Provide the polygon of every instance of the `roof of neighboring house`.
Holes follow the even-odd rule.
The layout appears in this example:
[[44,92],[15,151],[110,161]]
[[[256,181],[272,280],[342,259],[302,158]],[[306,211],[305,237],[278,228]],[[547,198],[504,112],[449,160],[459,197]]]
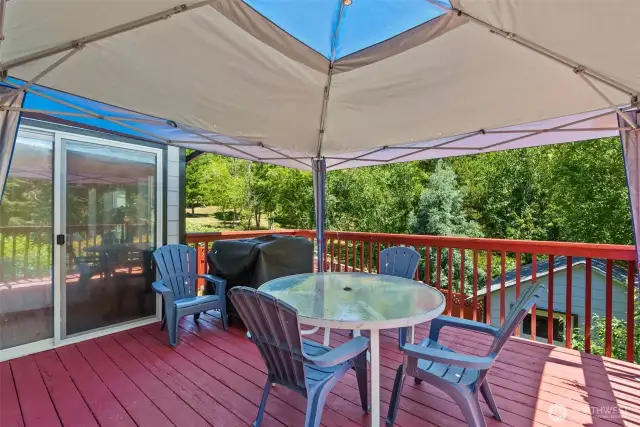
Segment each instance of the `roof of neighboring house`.
[[[612,272],[613,279],[621,283],[625,283],[627,279],[627,270],[614,264]],[[549,265],[548,260],[536,262],[536,278],[548,275]],[[532,278],[532,274],[533,268],[532,264],[521,265],[520,277],[522,281],[529,280]],[[553,271],[560,271],[567,268],[567,260],[565,256],[554,257]],[[516,269],[505,271],[505,288],[516,285]],[[592,259],[592,269],[598,271],[605,276],[606,273],[606,260],[600,259]],[[501,289],[501,277],[499,276],[492,280],[491,293]],[[572,266],[586,264],[586,259],[582,257],[574,257],[572,260]],[[485,295],[486,289],[478,290],[478,295]]]

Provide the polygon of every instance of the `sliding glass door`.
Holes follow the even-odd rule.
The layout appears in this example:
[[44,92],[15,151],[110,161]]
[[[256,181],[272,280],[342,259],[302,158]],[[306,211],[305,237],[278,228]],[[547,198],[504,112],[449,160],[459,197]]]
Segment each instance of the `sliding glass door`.
[[0,208],[0,360],[53,347],[57,344],[84,339],[157,319],[159,300],[150,287],[156,276],[152,264],[152,251],[162,243],[162,178],[163,150],[154,147],[119,142],[72,133],[28,127],[20,127],[3,199]]
[[150,288],[155,276],[152,266],[152,253],[158,243],[158,226],[159,152],[120,144],[107,144],[62,138],[63,159],[62,208],[63,229],[58,239],[64,261],[60,263],[62,283],[60,290],[60,338],[84,333],[154,316],[156,312],[156,297]]

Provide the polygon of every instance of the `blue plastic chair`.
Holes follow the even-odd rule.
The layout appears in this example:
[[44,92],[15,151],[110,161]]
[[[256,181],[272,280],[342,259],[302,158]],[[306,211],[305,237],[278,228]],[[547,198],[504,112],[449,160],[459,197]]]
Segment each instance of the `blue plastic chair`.
[[[162,327],[168,326],[169,342],[172,347],[177,346],[178,336],[178,322],[181,317],[193,314],[196,321],[201,313],[210,310],[220,310],[224,329],[227,330],[228,320],[226,309],[226,280],[209,275],[197,275],[196,260],[196,249],[183,245],[173,244],[162,247],[153,252],[154,258],[162,280],[154,282],[152,286],[154,291],[163,296],[164,313]],[[197,296],[197,281],[199,277],[213,284],[215,291],[213,295]]]
[[[417,270],[420,258],[420,254],[412,248],[399,246],[385,249],[380,253],[379,270],[380,274],[390,275],[409,279],[413,279]],[[409,328],[399,328],[399,348],[402,349],[407,339]]]
[[[414,377],[417,383],[424,381],[449,394],[461,409],[469,427],[487,427],[480,405],[478,392],[480,392],[497,420],[502,420],[486,377],[496,358],[514,331],[530,310],[544,289],[542,285],[532,285],[516,301],[501,328],[469,320],[446,316],[439,316],[431,322],[429,338],[424,340],[418,345],[408,344],[404,346],[404,364],[399,367],[397,371],[386,423],[388,427],[392,427],[396,418],[405,374]],[[480,332],[492,335],[494,339],[487,356],[474,356],[457,353],[438,342],[440,330],[445,326]]]
[[272,383],[282,385],[303,395],[307,400],[305,427],[319,427],[327,395],[336,384],[350,369],[355,368],[362,408],[368,410],[366,353],[369,342],[368,338],[358,337],[334,349],[301,338],[297,311],[288,304],[262,292],[246,287],[235,287],[229,291],[229,296],[248,330],[247,334],[249,338],[258,348],[267,367],[268,375],[257,417],[253,426],[260,427]]

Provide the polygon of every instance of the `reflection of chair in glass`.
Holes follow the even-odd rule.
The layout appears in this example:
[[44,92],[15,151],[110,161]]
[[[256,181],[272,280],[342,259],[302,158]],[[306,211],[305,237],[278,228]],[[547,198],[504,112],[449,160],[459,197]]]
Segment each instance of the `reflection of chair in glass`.
[[[177,345],[178,333],[178,321],[182,316],[193,314],[196,321],[201,313],[210,310],[220,310],[224,329],[226,330],[228,320],[226,310],[226,280],[209,275],[198,275],[196,267],[196,249],[183,245],[168,245],[158,249],[153,253],[156,264],[161,276],[161,280],[153,283],[152,287],[155,292],[163,296],[164,314],[162,328],[167,324],[170,344],[173,348]],[[197,278],[201,278],[211,283],[215,289],[215,295],[197,296]]]
[[[470,427],[487,427],[480,405],[478,392],[480,392],[497,420],[501,418],[486,377],[496,358],[516,328],[525,317],[541,294],[544,286],[532,285],[517,300],[500,329],[483,323],[447,316],[440,316],[431,322],[429,338],[424,340],[418,345],[408,344],[404,346],[404,364],[398,368],[387,418],[387,426],[392,427],[395,421],[405,375],[413,376],[417,382],[425,381],[450,395],[461,409]],[[494,339],[487,356],[474,356],[456,353],[438,342],[439,334],[443,327],[459,328],[493,335]]]
[[[412,248],[408,247],[391,247],[384,250],[380,253],[379,268],[379,274],[383,274],[410,279],[414,279],[420,258],[420,254]],[[401,350],[407,340],[408,328],[399,328],[399,346]]]
[[229,291],[229,296],[248,330],[248,336],[258,348],[267,366],[268,376],[254,427],[260,426],[272,383],[281,384],[305,396],[307,400],[305,427],[319,427],[324,405],[329,392],[351,368],[355,368],[362,408],[368,410],[366,352],[369,340],[363,337],[358,337],[333,350],[316,343],[301,339],[299,320],[295,308],[271,296],[247,287],[235,287]]

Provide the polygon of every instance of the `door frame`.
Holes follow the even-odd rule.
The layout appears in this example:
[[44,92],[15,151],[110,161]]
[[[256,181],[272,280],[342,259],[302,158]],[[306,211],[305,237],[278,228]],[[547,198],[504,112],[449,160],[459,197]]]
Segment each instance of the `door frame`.
[[156,158],[156,240],[158,248],[163,245],[164,223],[164,178],[165,166],[164,162],[165,150],[161,148],[91,136],[62,130],[42,128],[30,125],[21,125],[19,130],[31,133],[44,134],[53,139],[53,223],[51,239],[53,247],[53,278],[53,338],[47,338],[42,340],[0,350],[0,361],[6,360],[63,346],[137,327],[147,325],[161,320],[162,306],[161,296],[156,295],[155,314],[145,318],[121,323],[72,335],[62,338],[62,309],[62,292],[64,285],[63,281],[66,275],[62,273],[66,255],[66,245],[56,245],[56,234],[66,234],[66,140],[74,141],[155,154]]

